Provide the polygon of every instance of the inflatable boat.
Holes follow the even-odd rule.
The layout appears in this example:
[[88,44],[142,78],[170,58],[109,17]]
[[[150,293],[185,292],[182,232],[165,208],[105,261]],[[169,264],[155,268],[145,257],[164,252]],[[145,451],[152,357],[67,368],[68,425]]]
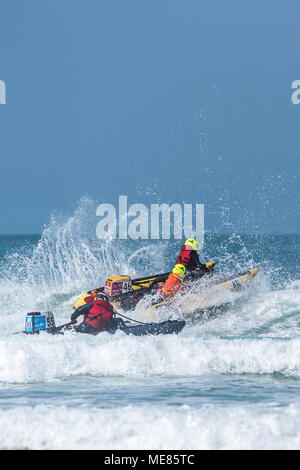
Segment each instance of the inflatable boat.
[[[147,295],[155,294],[157,289],[163,286],[170,273],[169,272],[133,279],[131,277],[126,275],[112,276],[107,279],[104,286],[88,291],[81,295],[73,307],[75,309],[89,302],[91,297],[104,292],[104,293],[110,297],[110,301],[114,306],[116,308],[121,308],[125,311],[131,310],[135,308],[139,301]],[[195,276],[195,279],[210,275],[213,271],[217,261],[213,261],[205,264],[209,271],[206,275],[200,272]]]
[[[182,291],[189,295],[180,296],[178,294],[165,300],[158,299],[156,293],[157,289],[162,286],[170,273],[164,273],[142,278],[133,279],[125,275],[115,276],[108,278],[104,286],[87,292],[82,295],[75,304],[73,308],[77,308],[91,301],[91,297],[103,292],[110,297],[110,301],[116,309],[120,308],[124,311],[132,310],[136,308],[140,301],[145,298],[149,299],[150,305],[142,312],[146,317],[153,318],[158,310],[166,306],[170,306],[182,301],[181,297],[185,297],[185,302],[182,306],[182,313],[189,314],[195,311],[190,307],[196,298],[198,303],[197,308],[198,311],[208,306],[211,307],[218,303],[215,295],[217,290],[217,298],[220,292],[235,293],[245,290],[252,282],[259,272],[259,268],[248,269],[240,273],[227,275],[218,275],[212,274],[217,261],[213,261],[205,264],[210,269],[210,273],[206,274],[200,273],[188,281]],[[207,291],[207,295],[203,297],[203,305],[199,305],[199,295],[203,290]]]
[[[112,326],[102,331],[95,331],[95,333],[88,333],[95,335],[105,332],[110,334],[114,334],[119,331],[128,335],[140,336],[151,335],[174,334],[180,333],[184,327],[186,323],[184,320],[170,320],[158,323],[154,322],[150,323],[144,323],[136,321],[126,322],[120,319],[116,319],[112,322]],[[64,334],[68,331],[73,331],[77,333],[82,333],[72,322],[59,326],[55,326],[55,320],[52,312],[34,312],[26,314],[25,327],[23,333],[30,334],[39,334],[43,332],[53,335],[60,334]]]

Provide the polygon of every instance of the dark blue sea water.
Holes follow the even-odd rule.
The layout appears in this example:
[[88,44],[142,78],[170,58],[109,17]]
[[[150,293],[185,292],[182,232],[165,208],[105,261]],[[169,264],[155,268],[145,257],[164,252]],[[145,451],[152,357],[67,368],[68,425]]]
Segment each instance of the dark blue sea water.
[[[0,236],[0,448],[19,449],[300,449],[300,236],[254,236],[231,233],[227,235],[205,235],[205,244],[201,253],[202,261],[217,260],[216,274],[231,274],[259,266],[260,272],[249,287],[231,298],[229,307],[222,309],[222,292],[215,295],[220,305],[213,317],[190,322],[179,335],[148,337],[129,337],[119,333],[113,336],[106,333],[93,337],[71,333],[62,336],[14,334],[23,329],[26,311],[51,310],[58,324],[68,321],[74,303],[85,290],[100,286],[109,275],[129,273],[132,277],[170,270],[180,247],[179,241],[122,241],[102,242],[86,230],[80,212],[63,221],[54,218],[41,236]],[[172,308],[163,314],[174,318],[177,314]],[[126,312],[137,319],[141,312]],[[199,302],[206,296],[205,292],[201,291]]]

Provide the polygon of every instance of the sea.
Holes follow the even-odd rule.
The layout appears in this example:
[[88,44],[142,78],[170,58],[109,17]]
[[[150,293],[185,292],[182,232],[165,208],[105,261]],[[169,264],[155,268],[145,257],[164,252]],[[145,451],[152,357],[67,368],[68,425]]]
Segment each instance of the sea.
[[[181,240],[99,240],[87,226],[81,209],[69,217],[53,216],[40,235],[1,235],[0,243],[0,449],[61,450],[67,449],[144,450],[192,449],[201,450],[300,450],[300,235],[260,235],[240,234],[230,230],[225,234],[206,234],[200,256],[202,262],[217,260],[215,274],[230,276],[252,268],[260,268],[259,273],[247,289],[234,295],[224,310],[221,301],[212,315],[188,316],[186,325],[180,334],[137,337],[118,332],[114,335],[103,333],[97,336],[82,335],[71,332],[61,335],[27,335],[23,333],[26,314],[33,311],[52,311],[57,325],[68,322],[76,300],[87,290],[102,286],[109,275],[129,274],[132,278],[169,271],[173,266],[181,245]],[[173,319],[181,315],[171,307],[163,315]],[[125,314],[133,319],[142,318],[140,312],[130,311]]]

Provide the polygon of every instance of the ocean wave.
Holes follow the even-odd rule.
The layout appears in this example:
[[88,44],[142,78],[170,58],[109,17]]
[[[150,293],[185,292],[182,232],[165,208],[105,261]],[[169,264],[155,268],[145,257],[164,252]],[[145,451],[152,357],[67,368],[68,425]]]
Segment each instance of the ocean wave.
[[36,336],[16,335],[0,338],[0,382],[25,384],[36,382],[43,382],[80,375],[128,377],[166,376],[181,377],[199,376],[212,372],[224,374],[272,374],[279,373],[286,376],[300,378],[300,335],[290,339],[264,337],[260,338],[250,337],[221,337],[201,335],[201,327],[188,327],[181,335],[150,337],[136,337],[126,336],[121,332],[111,335],[105,332],[95,337],[73,333],[54,337],[44,334]]
[[300,446],[300,405],[279,406],[275,404],[262,405],[245,405],[215,406],[205,405],[200,408],[195,408],[188,406],[169,407],[151,406],[134,406],[107,408],[83,406],[71,407],[45,405],[32,407],[20,406],[12,410],[0,410],[0,449],[61,450],[65,449],[74,450],[100,449],[111,450],[115,449],[130,450],[152,449],[159,450],[177,449],[214,450],[272,450],[297,450]]

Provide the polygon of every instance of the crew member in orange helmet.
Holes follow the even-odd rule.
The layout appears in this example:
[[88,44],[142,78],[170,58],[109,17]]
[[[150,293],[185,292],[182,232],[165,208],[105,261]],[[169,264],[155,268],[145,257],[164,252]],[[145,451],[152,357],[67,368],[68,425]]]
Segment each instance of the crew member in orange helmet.
[[186,272],[186,269],[184,265],[180,264],[176,264],[172,271],[169,275],[163,286],[158,291],[159,294],[165,299],[171,296],[176,294],[182,287]]

